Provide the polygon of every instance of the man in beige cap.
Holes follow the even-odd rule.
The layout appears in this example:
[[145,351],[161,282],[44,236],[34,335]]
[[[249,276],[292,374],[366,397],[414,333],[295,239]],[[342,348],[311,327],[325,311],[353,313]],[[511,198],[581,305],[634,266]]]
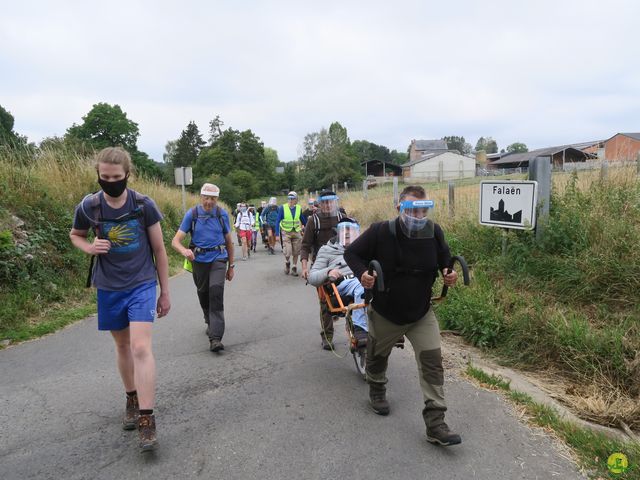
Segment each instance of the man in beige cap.
[[[225,279],[231,281],[234,275],[234,248],[230,230],[229,218],[227,212],[216,204],[221,190],[215,185],[206,182],[200,190],[201,204],[187,211],[177,232],[172,241],[172,247],[192,263],[193,278],[204,317],[210,341],[210,350],[215,353],[225,349],[221,341],[225,328],[223,301]],[[188,232],[192,235],[188,248],[183,247],[182,242]]]
[[306,218],[302,213],[301,207],[298,203],[298,197],[295,191],[288,192],[288,205],[281,205],[278,210],[278,215],[276,229],[276,235],[280,234],[283,245],[283,251],[285,258],[285,274],[298,275],[297,268],[297,263],[300,253],[302,238],[301,232],[306,222]]

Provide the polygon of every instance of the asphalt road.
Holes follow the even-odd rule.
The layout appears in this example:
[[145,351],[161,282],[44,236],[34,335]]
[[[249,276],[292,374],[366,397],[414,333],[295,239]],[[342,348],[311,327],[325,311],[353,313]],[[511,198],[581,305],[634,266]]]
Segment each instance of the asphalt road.
[[[462,445],[444,448],[427,444],[421,415],[422,401],[412,349],[393,351],[389,369],[388,397],[392,407],[389,417],[379,417],[368,409],[366,384],[357,376],[351,357],[339,358],[320,348],[318,312],[315,290],[300,279],[282,274],[282,255],[268,256],[263,250],[246,262],[237,262],[236,278],[227,285],[225,295],[227,329],[223,354],[211,354],[191,277],[183,274],[171,279],[172,311],[167,317],[157,320],[154,329],[154,349],[158,371],[156,413],[160,443],[156,453],[140,455],[137,448],[137,433],[121,430],[124,396],[114,361],[113,342],[108,334],[97,331],[96,318],[87,319],[53,335],[0,351],[0,479],[175,479],[188,478],[249,479],[514,479],[583,478],[575,466],[553,444],[547,436],[524,425],[496,393],[480,390],[448,371],[445,385],[449,408],[447,422],[464,437]],[[347,351],[342,320],[337,326],[339,353]]]

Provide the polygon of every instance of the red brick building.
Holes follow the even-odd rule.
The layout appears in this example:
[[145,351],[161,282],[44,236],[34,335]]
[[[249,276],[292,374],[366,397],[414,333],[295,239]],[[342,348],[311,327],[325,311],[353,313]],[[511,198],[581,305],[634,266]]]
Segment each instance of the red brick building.
[[635,161],[640,151],[640,133],[618,133],[606,141],[605,142],[605,152],[604,156],[607,161]]

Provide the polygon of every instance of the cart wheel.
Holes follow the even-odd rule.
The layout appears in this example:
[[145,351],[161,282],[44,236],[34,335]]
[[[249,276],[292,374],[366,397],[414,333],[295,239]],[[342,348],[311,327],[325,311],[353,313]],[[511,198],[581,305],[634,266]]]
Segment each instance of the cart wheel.
[[357,349],[353,352],[353,356],[356,368],[358,372],[364,381],[366,378],[365,372],[366,362],[366,347]]

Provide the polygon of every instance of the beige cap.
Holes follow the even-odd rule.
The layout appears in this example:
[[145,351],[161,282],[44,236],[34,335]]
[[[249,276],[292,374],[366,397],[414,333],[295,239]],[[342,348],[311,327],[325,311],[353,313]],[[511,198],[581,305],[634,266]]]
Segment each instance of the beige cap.
[[218,197],[220,193],[220,189],[216,185],[209,183],[205,183],[201,188],[200,194],[202,195]]

